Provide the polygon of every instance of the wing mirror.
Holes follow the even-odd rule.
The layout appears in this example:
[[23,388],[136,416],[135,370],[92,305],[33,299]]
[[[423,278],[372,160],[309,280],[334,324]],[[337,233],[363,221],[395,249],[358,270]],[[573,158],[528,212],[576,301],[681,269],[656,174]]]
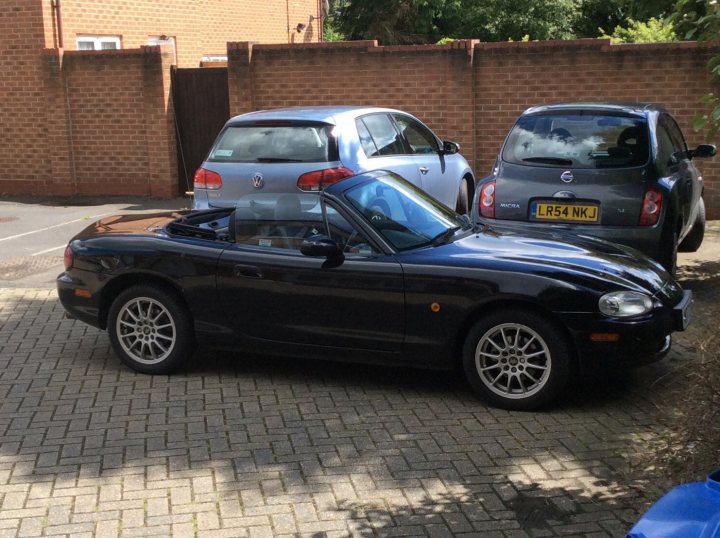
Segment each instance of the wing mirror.
[[697,157],[703,158],[704,157],[714,157],[717,153],[717,149],[715,145],[709,144],[700,144],[696,149],[688,151],[688,157],[692,159],[692,158]]
[[330,260],[343,259],[343,253],[341,248],[336,242],[326,235],[314,235],[304,240],[301,245],[300,251],[303,255],[311,257],[324,257]]
[[450,155],[459,153],[460,149],[460,145],[456,142],[452,141],[443,141],[443,146],[441,154]]

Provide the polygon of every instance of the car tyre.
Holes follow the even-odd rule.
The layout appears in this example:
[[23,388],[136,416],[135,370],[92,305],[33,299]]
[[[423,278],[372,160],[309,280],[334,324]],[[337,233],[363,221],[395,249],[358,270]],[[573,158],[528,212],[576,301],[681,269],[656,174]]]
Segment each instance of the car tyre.
[[570,377],[571,351],[566,337],[559,326],[542,316],[533,312],[516,309],[506,309],[480,319],[471,329],[463,347],[463,366],[466,377],[478,396],[493,405],[504,409],[529,411],[544,407],[554,401],[565,388]]
[[193,324],[186,307],[176,293],[156,285],[137,285],[128,288],[119,294],[111,305],[108,316],[108,332],[112,346],[119,358],[129,367],[141,373],[154,374],[168,374],[179,368],[193,352],[195,345]]
[[456,205],[456,212],[462,215],[469,214],[469,193],[468,182],[464,177],[460,183]]
[[700,197],[698,204],[698,209],[695,221],[691,229],[679,246],[679,251],[684,252],[696,252],[700,247],[704,238],[706,219],[706,214],[704,200]]

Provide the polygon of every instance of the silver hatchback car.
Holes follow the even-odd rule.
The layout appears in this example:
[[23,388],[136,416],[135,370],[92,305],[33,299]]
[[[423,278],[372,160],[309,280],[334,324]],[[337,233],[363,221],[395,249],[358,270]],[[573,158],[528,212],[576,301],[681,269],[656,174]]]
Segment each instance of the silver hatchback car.
[[461,213],[467,213],[474,194],[475,180],[473,172],[467,161],[460,155],[458,143],[440,139],[418,119],[402,111],[384,108],[344,107],[289,108],[255,112],[234,117],[227,122],[195,177],[193,209],[205,209],[213,207],[234,207],[240,196],[262,189],[267,192],[290,192],[315,188],[361,172],[379,169],[392,171],[419,187],[447,206]]

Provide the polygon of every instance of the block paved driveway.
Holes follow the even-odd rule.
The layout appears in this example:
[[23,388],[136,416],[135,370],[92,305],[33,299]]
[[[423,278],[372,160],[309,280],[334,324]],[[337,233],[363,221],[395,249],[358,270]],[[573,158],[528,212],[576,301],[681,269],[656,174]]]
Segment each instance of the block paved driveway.
[[[65,318],[52,288],[5,288],[0,290],[0,536],[335,536],[621,536],[658,493],[647,489],[641,472],[630,464],[666,426],[655,405],[666,396],[667,379],[694,359],[694,342],[703,329],[702,319],[678,338],[671,356],[660,363],[617,379],[586,379],[557,407],[544,413],[514,413],[492,409],[474,398],[459,374],[395,370],[388,368],[252,357],[202,350],[185,371],[171,377],[138,375],[124,367],[112,353],[106,333]],[[718,263],[701,260],[683,271],[686,282],[697,290],[699,318],[707,305],[718,301],[718,290]],[[709,250],[720,242],[715,230]]]

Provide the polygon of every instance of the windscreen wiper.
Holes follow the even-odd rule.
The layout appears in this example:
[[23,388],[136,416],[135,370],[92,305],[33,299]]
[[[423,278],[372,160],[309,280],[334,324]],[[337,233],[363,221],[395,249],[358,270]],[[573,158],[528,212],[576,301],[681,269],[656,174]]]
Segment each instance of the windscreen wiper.
[[449,239],[453,237],[456,232],[461,229],[461,226],[454,226],[438,234],[430,240],[430,245],[437,246],[446,243]]

